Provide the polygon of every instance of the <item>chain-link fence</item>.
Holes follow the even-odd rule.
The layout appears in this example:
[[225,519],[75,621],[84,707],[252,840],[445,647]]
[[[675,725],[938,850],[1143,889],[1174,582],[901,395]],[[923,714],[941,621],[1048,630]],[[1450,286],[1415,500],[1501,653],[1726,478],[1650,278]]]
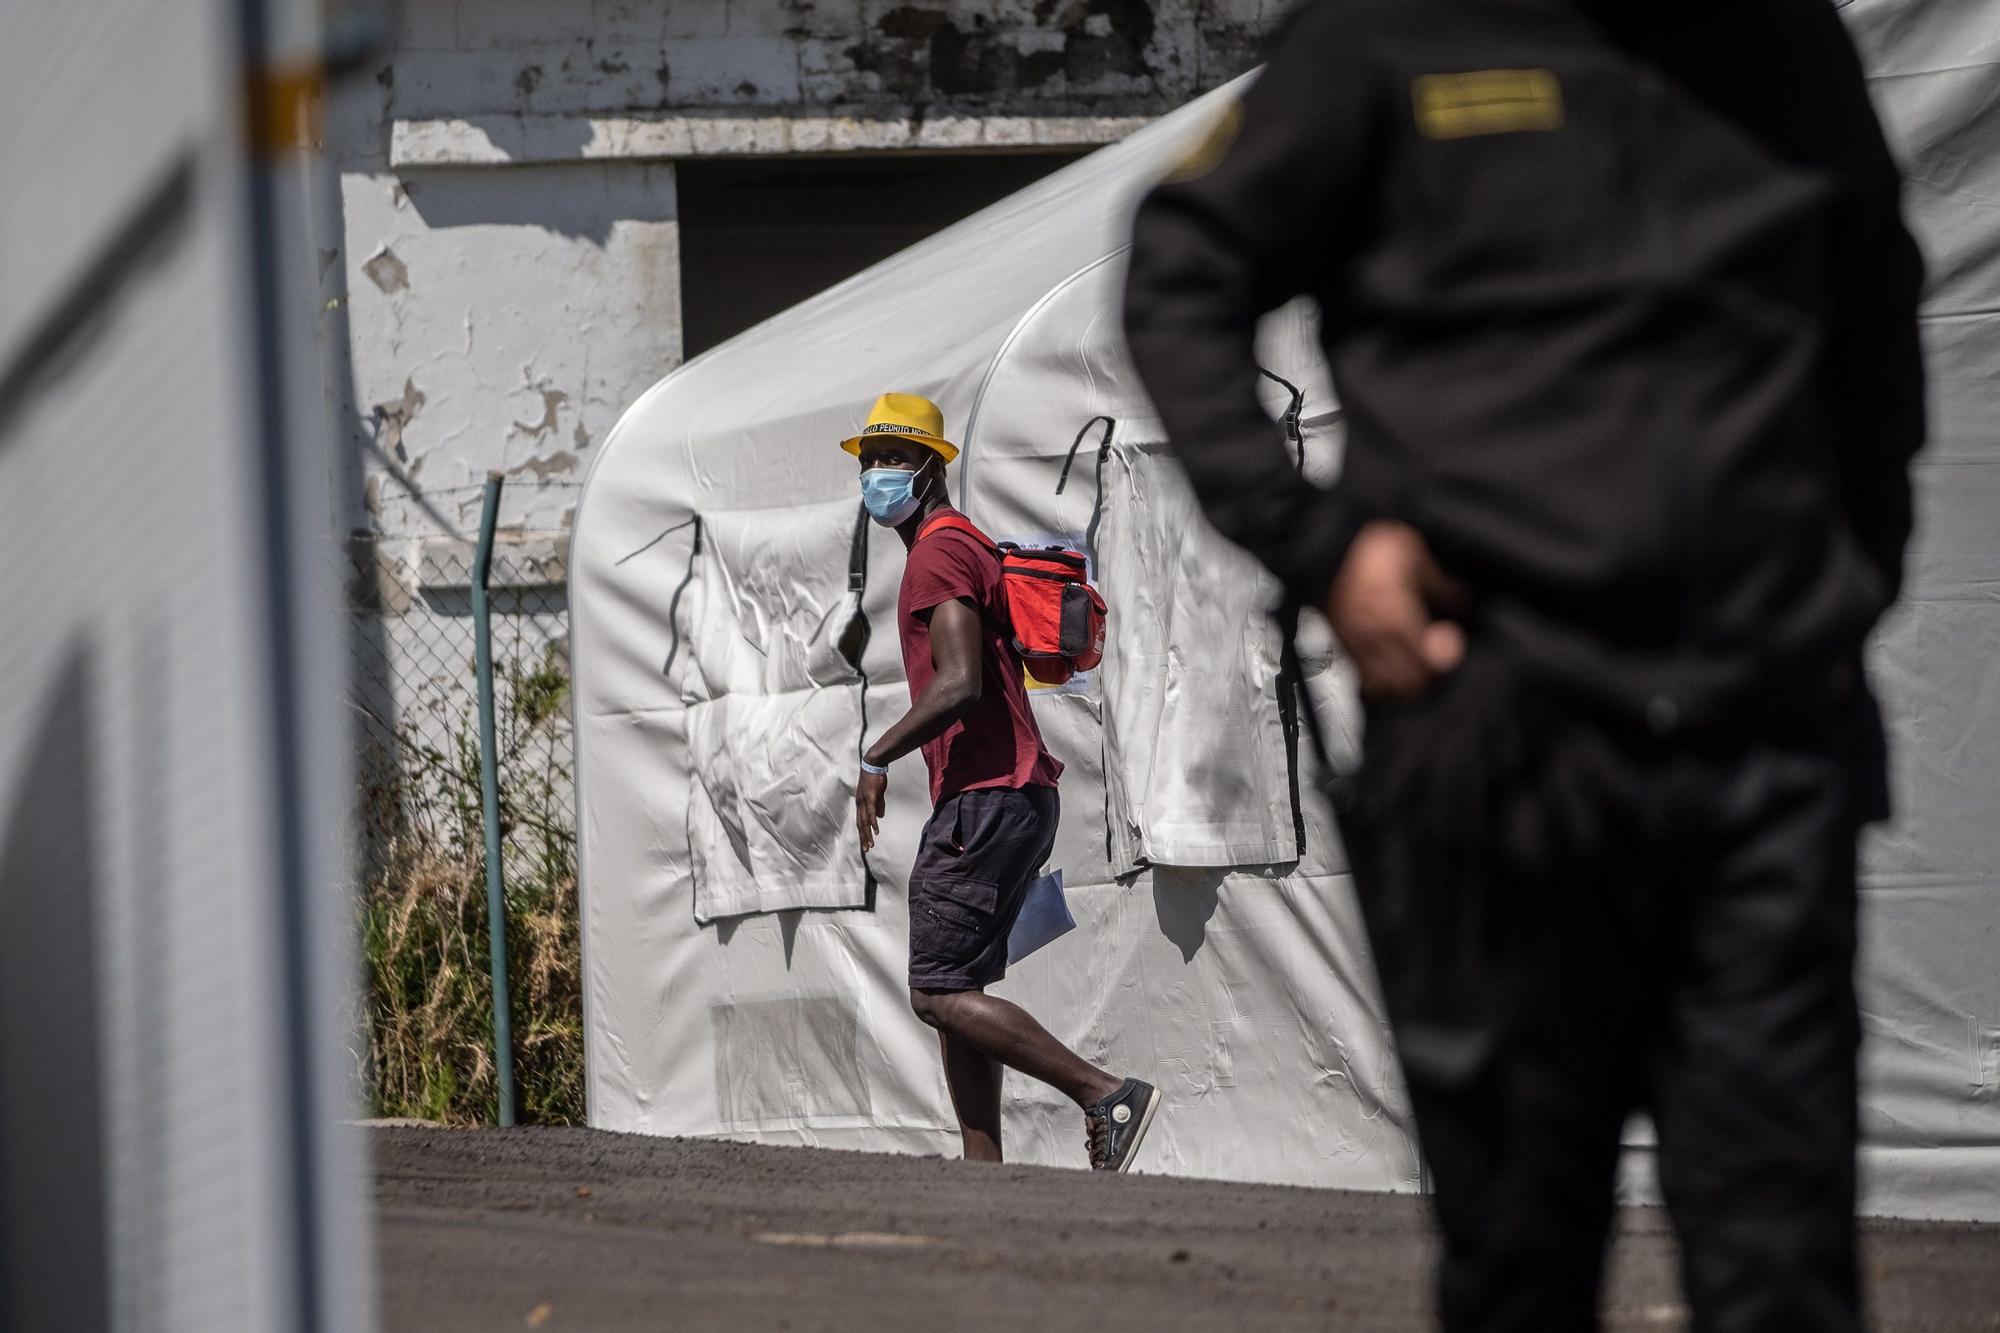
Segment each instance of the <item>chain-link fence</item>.
[[[343,568],[351,617],[349,690],[358,752],[361,903],[369,1009],[363,1074],[377,1113],[465,1123],[490,1119],[495,1103],[472,586],[478,570],[471,545],[432,539],[405,543],[365,541],[350,546]],[[525,1122],[581,1123],[582,1065],[565,562],[559,541],[524,539],[496,546],[489,578],[502,847],[518,1107]]]

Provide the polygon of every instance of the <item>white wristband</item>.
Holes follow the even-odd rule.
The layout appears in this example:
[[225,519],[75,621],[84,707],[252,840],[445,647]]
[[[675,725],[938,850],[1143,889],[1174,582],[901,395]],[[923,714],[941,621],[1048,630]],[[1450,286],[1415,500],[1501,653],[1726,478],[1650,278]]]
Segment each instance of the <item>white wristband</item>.
[[864,758],[859,761],[862,772],[874,775],[886,775],[888,771],[887,766],[877,766],[871,764]]

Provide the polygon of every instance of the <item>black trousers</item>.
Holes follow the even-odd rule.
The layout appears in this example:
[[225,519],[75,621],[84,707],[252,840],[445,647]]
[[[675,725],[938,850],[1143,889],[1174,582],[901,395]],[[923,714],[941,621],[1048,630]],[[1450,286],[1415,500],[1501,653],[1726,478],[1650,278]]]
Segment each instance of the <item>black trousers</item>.
[[1661,1185],[1678,1237],[1694,1330],[1838,1333],[1861,1328],[1854,1232],[1858,1016],[1854,989],[1856,836],[1881,791],[1880,725],[1866,692],[1745,714],[1703,734],[1661,739],[1539,688],[1491,644],[1484,644],[1425,702],[1370,711],[1362,770],[1342,799],[1341,821],[1434,1189],[1441,1240],[1440,1320],[1452,1333],[1595,1330],[1622,1127],[1636,1108],[1654,1117]]

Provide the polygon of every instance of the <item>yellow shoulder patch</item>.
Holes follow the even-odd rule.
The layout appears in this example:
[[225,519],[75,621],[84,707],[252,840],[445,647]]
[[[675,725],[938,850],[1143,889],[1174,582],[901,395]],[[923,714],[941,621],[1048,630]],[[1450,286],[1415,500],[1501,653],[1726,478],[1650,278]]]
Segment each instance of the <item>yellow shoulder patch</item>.
[[1226,156],[1239,134],[1243,115],[1240,101],[1232,98],[1225,105],[1199,141],[1176,165],[1166,179],[1172,184],[1199,178],[1214,169]]
[[1547,69],[1517,69],[1422,75],[1413,80],[1412,93],[1417,128],[1427,137],[1441,139],[1504,133],[1556,130],[1563,124],[1564,114],[1560,81]]

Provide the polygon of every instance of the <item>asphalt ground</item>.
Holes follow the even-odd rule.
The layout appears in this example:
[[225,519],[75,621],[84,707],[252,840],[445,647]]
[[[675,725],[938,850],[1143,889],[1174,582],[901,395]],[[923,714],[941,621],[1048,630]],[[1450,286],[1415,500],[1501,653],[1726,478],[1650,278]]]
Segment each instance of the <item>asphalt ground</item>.
[[[914,1330],[966,1333],[1079,1330],[1408,1330],[1429,1328],[1429,1267],[1435,1249],[1422,1200],[1409,1197],[1150,1176],[1099,1177],[1081,1171],[626,1135],[579,1129],[455,1130],[371,1128],[382,1327],[389,1332],[727,1330],[731,1333]],[[2000,1227],[1875,1221],[1864,1224],[1864,1255],[1879,1330],[2000,1330]],[[1609,1330],[1683,1329],[1670,1233],[1656,1210],[1625,1210],[1604,1306]]]

